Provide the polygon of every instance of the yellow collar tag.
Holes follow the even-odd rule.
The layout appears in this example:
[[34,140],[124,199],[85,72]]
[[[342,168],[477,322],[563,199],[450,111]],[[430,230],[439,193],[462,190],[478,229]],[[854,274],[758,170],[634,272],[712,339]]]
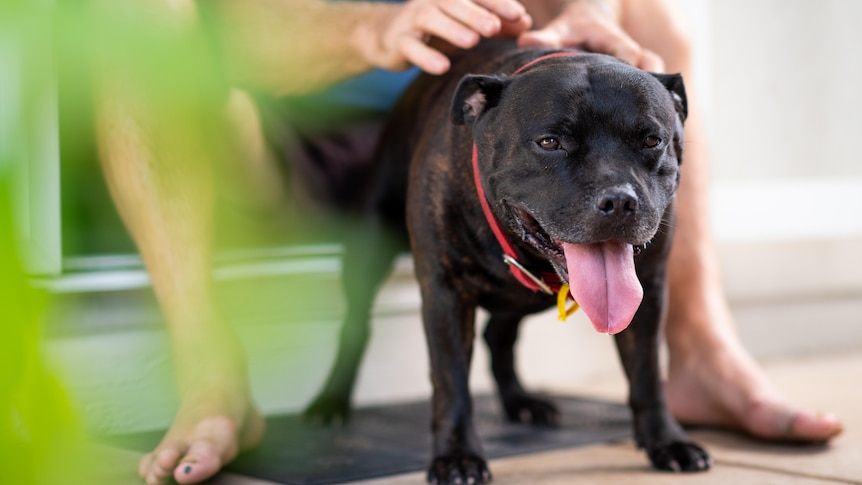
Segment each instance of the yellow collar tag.
[[569,294],[569,286],[566,284],[562,284],[557,296],[557,306],[559,313],[558,320],[565,321],[567,317],[575,313],[579,308],[578,302],[574,301],[570,307],[566,310],[566,301]]

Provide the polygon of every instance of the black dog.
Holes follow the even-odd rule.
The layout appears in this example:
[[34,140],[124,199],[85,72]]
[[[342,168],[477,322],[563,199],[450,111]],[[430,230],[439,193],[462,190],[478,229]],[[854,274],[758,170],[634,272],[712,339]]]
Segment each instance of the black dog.
[[433,391],[433,460],[427,476],[432,483],[488,482],[490,477],[473,424],[468,379],[477,306],[491,313],[484,335],[490,349],[493,371],[505,411],[510,419],[552,424],[558,418],[555,407],[526,393],[515,372],[513,349],[521,318],[554,305],[554,291],[567,282],[572,295],[599,331],[614,335],[629,382],[636,440],[658,469],[691,471],[708,469],[710,457],[689,439],[665,407],[658,358],[659,341],[667,297],[666,262],[671,242],[675,191],[679,180],[686,99],[681,76],[648,74],[608,56],[567,51],[519,50],[507,42],[488,42],[475,49],[454,56],[450,73],[443,77],[421,76],[399,102],[382,146],[379,175],[369,203],[370,223],[359,225],[346,250],[345,272],[348,308],[337,362],[323,391],[305,414],[328,420],[348,413],[350,392],[368,336],[368,317],[374,294],[408,235],[422,295],[422,311],[431,363]]

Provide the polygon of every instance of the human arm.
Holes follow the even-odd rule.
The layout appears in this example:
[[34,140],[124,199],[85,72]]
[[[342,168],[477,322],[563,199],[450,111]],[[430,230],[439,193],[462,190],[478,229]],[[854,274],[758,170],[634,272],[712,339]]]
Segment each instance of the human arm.
[[468,48],[477,44],[481,38],[509,33],[516,34],[530,27],[531,20],[518,0],[415,0],[396,4],[377,2],[330,2],[322,0],[214,0],[215,26],[228,74],[233,82],[276,94],[309,92],[374,68],[401,70],[415,64],[429,73],[439,74],[448,70],[449,62],[444,53],[426,44],[431,35],[459,48]]

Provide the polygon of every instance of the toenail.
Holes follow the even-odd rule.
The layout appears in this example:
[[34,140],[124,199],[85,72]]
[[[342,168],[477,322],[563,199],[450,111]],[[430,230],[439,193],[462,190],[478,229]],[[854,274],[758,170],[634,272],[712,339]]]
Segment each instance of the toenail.
[[192,470],[192,467],[189,465],[187,465],[183,470],[185,474],[190,474]]

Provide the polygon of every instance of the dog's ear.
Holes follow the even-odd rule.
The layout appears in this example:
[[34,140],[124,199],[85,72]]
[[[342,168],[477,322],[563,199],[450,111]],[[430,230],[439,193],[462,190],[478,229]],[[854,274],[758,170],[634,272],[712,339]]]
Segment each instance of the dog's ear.
[[461,80],[456,90],[451,109],[451,119],[453,123],[458,125],[471,124],[485,111],[496,106],[500,101],[503,91],[511,81],[508,77],[477,75],[466,75]]
[[684,121],[687,117],[688,111],[686,94],[682,76],[679,74],[662,74],[652,73],[670,92],[674,100],[674,104],[677,112],[678,112]]

